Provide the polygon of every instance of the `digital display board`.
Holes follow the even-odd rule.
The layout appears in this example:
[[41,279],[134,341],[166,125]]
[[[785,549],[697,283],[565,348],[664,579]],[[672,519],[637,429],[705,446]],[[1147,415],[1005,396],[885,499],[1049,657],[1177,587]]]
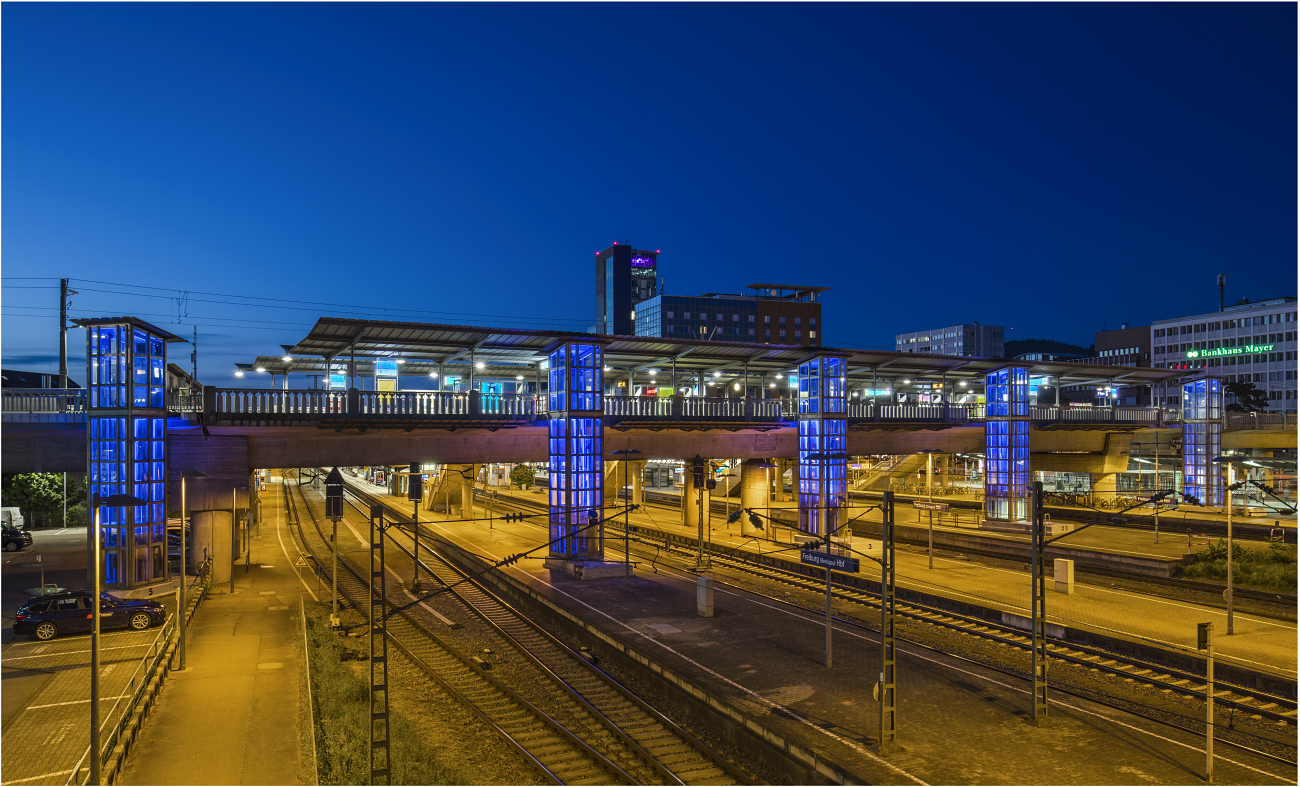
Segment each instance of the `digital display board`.
[[346,387],[346,376],[341,373],[333,373],[329,375],[329,388],[332,390],[344,390]]
[[398,377],[396,360],[392,359],[379,359],[375,361],[376,376],[385,377]]

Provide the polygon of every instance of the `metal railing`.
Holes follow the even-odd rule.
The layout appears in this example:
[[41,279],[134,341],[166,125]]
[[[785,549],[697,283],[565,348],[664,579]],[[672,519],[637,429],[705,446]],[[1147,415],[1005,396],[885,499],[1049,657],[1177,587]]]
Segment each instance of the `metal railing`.
[[610,416],[642,418],[670,418],[673,414],[674,397],[628,396],[615,396],[607,395],[603,397],[605,414]]
[[173,412],[203,412],[203,393],[183,393],[169,390],[166,395],[167,409]]
[[346,412],[347,396],[345,392],[321,390],[268,390],[246,389],[210,389],[211,411],[216,415],[271,415],[318,416],[342,414]]
[[466,393],[444,392],[382,392],[362,391],[355,394],[357,406],[355,414],[369,416],[417,417],[438,416],[460,416],[469,415],[471,411],[470,395]]
[[1225,420],[1224,429],[1230,431],[1249,429],[1297,429],[1297,414],[1260,412],[1244,413],[1229,412],[1225,414]]
[[745,400],[739,398],[733,399],[717,397],[681,397],[681,416],[688,418],[706,418],[736,420],[743,420],[746,414],[745,409]]
[[84,413],[86,409],[86,391],[82,389],[4,389],[0,398],[2,413],[52,414]]

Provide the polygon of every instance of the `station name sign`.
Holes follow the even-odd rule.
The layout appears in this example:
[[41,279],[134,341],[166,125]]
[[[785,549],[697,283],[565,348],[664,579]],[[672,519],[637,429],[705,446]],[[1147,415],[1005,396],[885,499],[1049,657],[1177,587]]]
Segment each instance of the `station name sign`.
[[847,573],[857,573],[859,569],[859,561],[855,558],[846,557],[813,550],[801,550],[801,563],[811,565],[818,566]]
[[1270,352],[1276,346],[1272,344],[1262,345],[1251,344],[1237,347],[1227,347],[1199,350],[1192,350],[1185,353],[1186,358],[1190,359],[1216,357]]
[[913,501],[913,505],[915,509],[945,512],[949,510],[949,503],[939,503],[924,501]]

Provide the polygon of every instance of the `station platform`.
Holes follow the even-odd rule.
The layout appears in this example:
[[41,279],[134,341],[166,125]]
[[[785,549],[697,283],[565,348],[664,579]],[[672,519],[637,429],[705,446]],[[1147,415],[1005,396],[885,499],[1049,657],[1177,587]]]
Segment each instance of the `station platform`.
[[235,566],[233,595],[228,582],[213,587],[189,626],[186,670],[173,670],[148,721],[144,724],[116,784],[311,784],[313,766],[310,749],[303,749],[301,730],[309,730],[310,722],[302,696],[303,644],[300,595],[311,604],[315,594],[292,569],[299,554],[281,512],[267,505],[268,519],[252,537],[249,567]]
[[[598,657],[614,643],[643,655],[655,674],[678,677],[762,728],[768,740],[796,746],[843,769],[838,776],[864,783],[895,784],[979,783],[1024,784],[1188,783],[1201,780],[1204,757],[1196,737],[1072,697],[1054,696],[1051,725],[1038,727],[1028,720],[1029,691],[1021,681],[967,662],[901,643],[898,648],[899,743],[876,753],[879,707],[870,695],[879,671],[879,640],[873,632],[836,626],[834,669],[825,668],[824,620],[729,587],[716,590],[714,618],[696,615],[696,574],[661,564],[639,570],[626,586],[622,577],[580,582],[535,560],[523,560],[502,570],[506,578],[563,614],[603,633],[584,640]],[[1028,577],[1018,572],[985,570],[955,561],[937,561],[933,579],[927,575],[923,556],[901,555],[900,585],[948,586],[983,601],[1023,611],[1017,597],[1028,598]],[[545,524],[450,520],[442,515],[420,512],[425,531],[465,552],[491,562],[535,548],[547,540]],[[1090,588],[1068,614],[1093,614],[1087,607],[1103,607],[1108,620],[1130,627],[1158,626],[1161,613],[1200,620],[1211,611],[1160,608],[1130,594],[1111,595]],[[1222,748],[1215,781],[1256,784],[1295,781],[1295,771]],[[1242,636],[1218,640],[1239,657],[1274,651],[1295,671],[1294,626],[1288,627],[1290,649],[1262,622],[1241,622]],[[613,537],[606,541],[607,560],[622,557]],[[723,532],[714,537],[740,547],[742,539]],[[388,496],[395,509],[407,510],[405,498]],[[367,485],[367,491],[383,497],[387,490]]]

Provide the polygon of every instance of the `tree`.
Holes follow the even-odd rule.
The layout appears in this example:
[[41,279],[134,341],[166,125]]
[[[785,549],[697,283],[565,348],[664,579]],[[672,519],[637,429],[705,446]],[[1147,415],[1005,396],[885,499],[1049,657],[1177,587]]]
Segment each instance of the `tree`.
[[1267,392],[1255,386],[1252,381],[1226,383],[1224,387],[1227,401],[1226,409],[1231,412],[1256,412],[1266,410],[1268,406]]
[[535,481],[535,474],[533,468],[527,465],[519,464],[513,467],[510,473],[509,478],[510,482],[520,487],[520,489],[526,489],[532,486]]
[[63,502],[63,475],[54,473],[29,473],[12,475],[3,488],[3,502],[5,506],[15,506],[21,509],[25,518],[31,518],[33,524],[37,516],[57,513],[61,515]]

